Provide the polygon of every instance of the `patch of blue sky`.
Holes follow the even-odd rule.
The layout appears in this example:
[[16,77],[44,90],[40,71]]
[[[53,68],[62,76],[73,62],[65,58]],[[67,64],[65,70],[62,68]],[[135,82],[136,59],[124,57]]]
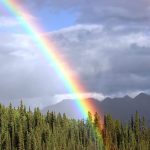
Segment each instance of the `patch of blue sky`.
[[45,31],[53,31],[61,29],[67,27],[71,26],[75,24],[76,20],[77,17],[75,12],[67,10],[65,11],[66,10],[62,10],[58,12],[51,12],[47,10],[43,10],[41,13],[41,10],[37,17],[39,18],[40,23],[43,27]]

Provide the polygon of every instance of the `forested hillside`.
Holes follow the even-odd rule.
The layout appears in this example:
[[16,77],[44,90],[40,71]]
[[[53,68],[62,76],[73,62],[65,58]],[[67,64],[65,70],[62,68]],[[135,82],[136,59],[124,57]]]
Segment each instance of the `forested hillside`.
[[[78,120],[68,119],[65,114],[61,116],[61,114],[56,115],[52,112],[48,112],[44,117],[37,107],[33,112],[29,110],[27,111],[25,107],[22,103],[17,109],[13,109],[11,105],[8,108],[1,105],[0,106],[0,149],[3,150],[60,150],[80,150],[84,149],[91,150],[103,149],[102,137],[99,136],[101,131],[95,132],[97,127],[99,126],[99,118],[97,114],[95,117],[95,123],[92,125],[89,121]],[[93,131],[93,126],[95,128]]]
[[37,107],[34,111],[27,110],[25,106],[21,103],[20,107],[14,109],[11,104],[7,107],[0,105],[0,149],[3,150],[106,150],[150,150],[150,128],[147,127],[144,118],[140,118],[136,111],[134,118],[133,115],[127,124],[123,124],[118,120],[113,120],[111,115],[105,115],[103,120],[96,112],[93,117],[89,111],[87,120],[81,120],[69,119],[65,114],[61,115],[60,113],[56,115],[54,112],[48,112],[44,116]]

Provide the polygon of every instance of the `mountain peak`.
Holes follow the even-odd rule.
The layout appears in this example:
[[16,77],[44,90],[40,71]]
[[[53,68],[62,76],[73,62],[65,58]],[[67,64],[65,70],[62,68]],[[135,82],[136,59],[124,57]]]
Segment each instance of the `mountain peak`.
[[138,94],[134,99],[140,99],[149,97],[149,95],[142,92],[143,93]]
[[[88,98],[84,100],[87,101],[88,104],[92,105],[95,110],[95,112],[98,112],[103,115],[104,114],[111,114],[114,118],[119,119],[123,121],[128,121],[126,120],[130,119],[130,115],[135,113],[137,111],[148,120],[150,120],[150,113],[149,109],[150,103],[150,95],[143,93],[138,94],[135,98],[131,98],[131,97],[127,95],[123,97],[110,98],[110,97],[105,98],[103,101],[100,101],[94,98]],[[49,110],[50,111],[52,111],[58,113],[60,112],[61,114],[66,113],[66,115],[70,118],[74,118],[81,119],[84,117],[82,113],[80,112],[78,107],[79,107],[76,102],[76,100],[70,99],[66,99],[54,105],[44,108],[42,112],[45,113]]]
[[132,99],[130,96],[126,95],[122,98],[127,99]]

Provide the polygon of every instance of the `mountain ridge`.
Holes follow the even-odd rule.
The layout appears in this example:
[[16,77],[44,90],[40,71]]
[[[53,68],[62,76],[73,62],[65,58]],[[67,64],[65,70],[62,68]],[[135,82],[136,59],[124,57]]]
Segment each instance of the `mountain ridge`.
[[[99,112],[103,115],[104,114],[110,114],[116,119],[118,119],[124,122],[130,119],[131,115],[135,115],[134,114],[137,110],[141,116],[144,116],[149,123],[150,125],[150,108],[149,110],[150,102],[150,95],[149,95],[145,93],[141,93],[139,94],[133,98],[129,97],[131,96],[126,95],[123,97],[118,97],[114,98],[106,97],[104,100],[100,101],[96,99],[92,98],[89,98],[85,100],[88,101],[94,106],[95,110],[95,111]],[[43,109],[42,112],[45,113],[49,110],[49,111],[53,111],[57,113],[59,112],[62,113],[66,113],[67,116],[71,118],[81,118],[83,117],[81,113],[78,110],[75,100],[64,99],[64,100],[54,105],[48,106]]]

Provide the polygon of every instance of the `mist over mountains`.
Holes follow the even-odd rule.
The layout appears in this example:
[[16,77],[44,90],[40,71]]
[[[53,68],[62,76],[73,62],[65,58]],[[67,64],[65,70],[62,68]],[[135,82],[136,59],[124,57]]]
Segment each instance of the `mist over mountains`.
[[[102,116],[105,114],[111,114],[113,118],[118,119],[124,122],[128,121],[130,119],[131,115],[134,115],[137,110],[141,116],[144,116],[150,125],[150,95],[144,93],[140,93],[140,94],[133,98],[132,98],[127,95],[123,97],[110,98],[110,97],[105,98],[103,101],[100,101],[96,99],[92,98],[86,99],[86,101],[89,101],[93,106],[94,104],[95,111],[96,111],[102,114]],[[42,111],[45,113],[49,110],[49,111],[53,111],[57,113],[59,112],[62,113],[66,113],[68,117],[73,118],[81,118],[83,117],[81,113],[80,113],[76,103],[75,100],[66,99],[54,105],[49,106],[44,108]]]

